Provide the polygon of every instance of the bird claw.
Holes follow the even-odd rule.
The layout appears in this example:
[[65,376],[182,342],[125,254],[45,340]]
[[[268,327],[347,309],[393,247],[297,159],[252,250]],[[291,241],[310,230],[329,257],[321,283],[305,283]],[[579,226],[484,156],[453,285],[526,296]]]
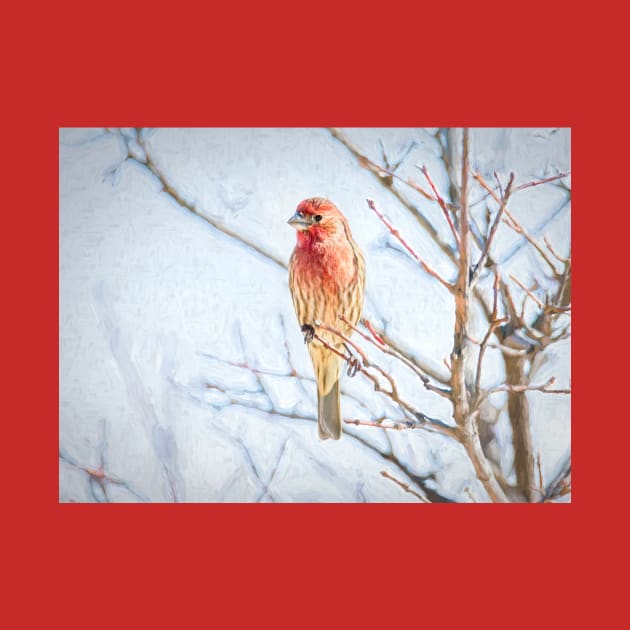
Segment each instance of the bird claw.
[[308,324],[301,325],[301,330],[304,335],[304,343],[307,344],[313,341],[315,330],[313,326]]
[[354,377],[358,371],[360,371],[362,365],[359,359],[353,352],[351,348],[348,344],[344,343],[344,347],[349,355],[346,358],[346,360],[348,365],[347,369],[347,373],[348,377]]
[[348,377],[354,377],[360,368],[360,363],[357,357],[352,356],[347,360],[348,364],[347,373]]

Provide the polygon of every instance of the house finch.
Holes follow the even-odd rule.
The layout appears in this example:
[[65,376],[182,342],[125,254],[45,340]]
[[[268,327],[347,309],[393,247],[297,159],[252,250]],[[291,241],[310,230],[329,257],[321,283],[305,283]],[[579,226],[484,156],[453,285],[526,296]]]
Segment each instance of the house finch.
[[[316,377],[318,396],[318,431],[320,439],[339,439],[341,434],[340,387],[341,358],[313,337],[314,323],[318,321],[333,327],[348,336],[352,334],[352,329],[337,317],[342,313],[353,325],[359,321],[363,304],[365,280],[365,265],[362,253],[352,238],[347,220],[332,202],[327,199],[316,197],[302,201],[288,223],[297,230],[297,242],[289,264],[289,284],[298,321],[309,345],[309,351]],[[330,345],[345,354],[343,341],[335,334],[320,329],[317,334]]]

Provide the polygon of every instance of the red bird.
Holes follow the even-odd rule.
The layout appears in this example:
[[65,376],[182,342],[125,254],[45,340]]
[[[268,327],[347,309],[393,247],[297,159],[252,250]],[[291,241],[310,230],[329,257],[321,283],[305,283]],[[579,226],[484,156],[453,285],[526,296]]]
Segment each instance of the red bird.
[[[338,318],[340,313],[355,325],[360,317],[364,301],[365,269],[364,258],[357,244],[353,241],[347,219],[330,200],[317,197],[302,201],[288,223],[297,230],[297,242],[289,264],[289,284],[298,321],[309,345],[309,352],[315,372],[318,392],[318,432],[320,439],[339,439],[342,431],[340,404],[340,388],[341,358],[313,337],[315,330],[313,324],[318,321],[333,327],[348,336],[352,334],[352,329]],[[317,334],[330,345],[345,354],[343,341],[332,333],[320,329]]]

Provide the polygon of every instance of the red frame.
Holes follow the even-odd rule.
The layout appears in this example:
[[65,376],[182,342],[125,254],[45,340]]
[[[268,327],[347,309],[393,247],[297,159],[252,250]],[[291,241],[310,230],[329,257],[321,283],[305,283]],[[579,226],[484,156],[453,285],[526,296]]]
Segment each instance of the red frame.
[[[8,68],[5,81],[6,132],[12,136],[5,175],[4,316],[10,360],[5,358],[4,460],[6,575],[13,584],[4,613],[18,615],[22,627],[189,626],[369,626],[512,627],[570,625],[614,627],[623,580],[611,577],[617,555],[627,552],[615,506],[624,500],[625,477],[613,472],[628,421],[596,384],[608,377],[610,364],[587,356],[597,351],[602,310],[611,325],[625,326],[625,320],[615,318],[601,271],[613,241],[593,237],[594,217],[615,217],[615,231],[621,232],[626,209],[605,201],[612,172],[626,163],[601,144],[612,139],[618,153],[624,147],[612,133],[628,116],[618,97],[606,97],[600,90],[619,81],[613,65],[590,57],[593,46],[572,47],[567,10],[547,3],[541,8],[470,6],[441,16],[425,5],[413,14],[403,7],[348,8],[317,5],[304,17],[265,4],[220,16],[210,7],[204,16],[166,14],[159,25],[157,4],[143,11],[113,4],[88,19],[79,7],[60,16],[58,7],[28,7],[28,29],[1,43]],[[575,277],[573,445],[575,467],[573,504],[548,506],[420,505],[59,505],[57,472],[58,358],[58,126],[105,125],[170,126],[369,126],[374,125],[571,126],[573,130]],[[320,530],[337,527],[338,541],[322,547]],[[626,41],[615,23],[606,28],[606,41]],[[606,109],[596,120],[590,108],[593,99]]]

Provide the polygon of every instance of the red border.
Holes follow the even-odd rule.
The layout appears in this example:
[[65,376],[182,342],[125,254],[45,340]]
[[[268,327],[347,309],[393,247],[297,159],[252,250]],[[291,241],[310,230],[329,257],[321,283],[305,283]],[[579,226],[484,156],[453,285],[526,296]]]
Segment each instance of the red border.
[[[233,16],[171,14],[159,26],[155,6],[142,13],[113,5],[88,20],[79,9],[63,17],[41,7],[25,33],[17,31],[19,48],[8,49],[7,131],[12,137],[5,201],[5,328],[11,359],[6,361],[8,402],[4,419],[5,500],[4,537],[10,552],[4,573],[12,582],[9,608],[28,628],[62,624],[70,627],[240,625],[390,627],[404,624],[485,627],[566,625],[574,620],[604,628],[620,603],[610,574],[621,532],[614,505],[625,498],[624,477],[613,475],[615,442],[624,443],[625,419],[591,385],[599,376],[590,358],[601,332],[594,326],[602,305],[601,267],[610,244],[593,235],[606,191],[591,184],[610,181],[612,153],[602,147],[601,125],[614,128],[620,105],[597,90],[616,79],[612,69],[571,44],[567,13],[546,3],[544,12],[524,15],[525,8],[484,9],[475,4],[453,16],[437,16],[426,5],[417,17],[402,7],[360,7],[342,17],[339,2],[332,10],[319,3],[301,18],[293,15],[295,8],[240,8]],[[574,330],[574,504],[554,506],[500,506],[308,505],[266,506],[232,505],[137,506],[58,505],[57,468],[58,350],[57,127],[93,125],[218,126],[380,125],[571,126],[574,130],[574,212],[576,323]],[[331,527],[338,529],[338,542],[322,546],[320,532]],[[606,106],[606,118],[592,119],[591,97]],[[626,325],[609,312],[611,327]],[[608,427],[607,444],[594,445]],[[291,15],[295,21],[286,25],[281,15]]]

